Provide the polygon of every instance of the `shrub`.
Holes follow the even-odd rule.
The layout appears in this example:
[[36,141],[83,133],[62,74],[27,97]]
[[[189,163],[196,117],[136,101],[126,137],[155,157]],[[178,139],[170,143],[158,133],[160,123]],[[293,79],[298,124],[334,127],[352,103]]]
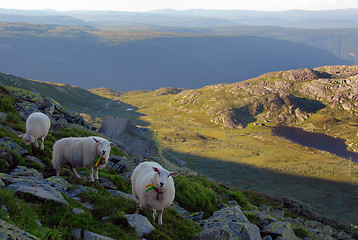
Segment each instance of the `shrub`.
[[210,216],[216,209],[218,201],[217,200],[216,193],[210,188],[199,183],[192,178],[187,178],[182,176],[178,176],[174,178],[175,182],[176,190],[176,195],[175,199],[179,204],[181,206],[187,210],[193,212],[200,211],[204,211],[204,217]]

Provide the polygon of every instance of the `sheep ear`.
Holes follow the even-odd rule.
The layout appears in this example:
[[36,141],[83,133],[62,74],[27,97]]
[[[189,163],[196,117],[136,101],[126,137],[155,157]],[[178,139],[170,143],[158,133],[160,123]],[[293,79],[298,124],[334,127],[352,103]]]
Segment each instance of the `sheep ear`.
[[171,171],[170,176],[175,177],[179,175],[179,173],[172,172]]
[[110,142],[110,146],[116,146],[116,144],[112,142]]
[[156,172],[159,172],[158,168],[154,167],[153,166],[153,170]]
[[18,135],[18,137],[22,137],[26,134],[20,134],[22,135]]
[[93,138],[96,143],[100,143],[99,142],[94,136]]

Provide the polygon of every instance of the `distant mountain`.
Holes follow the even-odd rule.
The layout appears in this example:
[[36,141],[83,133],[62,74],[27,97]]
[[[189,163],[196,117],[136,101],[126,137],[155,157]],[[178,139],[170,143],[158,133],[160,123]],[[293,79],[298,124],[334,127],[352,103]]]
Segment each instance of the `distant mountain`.
[[312,68],[323,65],[351,64],[352,62],[340,59],[329,52],[303,44],[261,37],[247,36],[221,36],[147,32],[143,35],[137,35],[131,32],[107,31],[89,27],[65,27],[50,25],[35,25],[3,23],[0,27],[0,71],[28,78],[74,85],[87,89],[102,87],[108,87],[120,91],[128,91],[141,89],[154,90],[163,87],[196,88],[217,83],[230,83],[252,78],[267,72],[300,68]]
[[[247,25],[252,26],[273,26],[303,28],[347,28],[358,27],[358,9],[349,9],[318,11],[313,11],[295,10],[274,12],[245,10],[204,10],[200,9],[180,11],[166,9],[144,12],[106,11],[65,11],[43,10],[22,10],[0,9],[0,14],[6,14],[6,17],[12,19],[2,21],[12,21],[17,18],[30,23],[59,24],[63,24],[61,17],[68,19],[70,17],[75,21],[81,20],[83,24],[95,26],[104,25],[133,24],[153,26],[166,26],[187,27],[191,28],[196,27],[203,27],[205,28],[219,26]],[[38,17],[45,17],[40,23]],[[49,16],[53,18],[44,19]],[[30,16],[38,18],[30,18]],[[14,15],[12,18],[10,14]]]

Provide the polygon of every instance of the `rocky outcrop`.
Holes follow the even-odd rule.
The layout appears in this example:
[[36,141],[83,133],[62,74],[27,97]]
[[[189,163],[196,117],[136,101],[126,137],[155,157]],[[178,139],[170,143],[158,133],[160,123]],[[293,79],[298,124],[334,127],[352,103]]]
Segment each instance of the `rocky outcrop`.
[[0,239],[12,239],[31,240],[38,240],[40,239],[27,232],[22,230],[15,226],[0,219]]
[[200,234],[199,239],[211,239],[215,240],[224,239],[233,239],[254,240],[261,239],[260,232],[259,228],[255,225],[248,221],[248,220],[238,206],[228,207],[220,210],[214,213],[212,217],[202,222],[203,230]]
[[161,148],[159,142],[155,133],[151,129],[139,127],[137,126],[127,119],[119,117],[111,116],[104,116],[99,132],[103,134],[107,137],[112,139],[116,142],[118,142],[125,147],[125,149],[135,156],[141,156],[145,158],[153,158],[161,156],[162,154]]

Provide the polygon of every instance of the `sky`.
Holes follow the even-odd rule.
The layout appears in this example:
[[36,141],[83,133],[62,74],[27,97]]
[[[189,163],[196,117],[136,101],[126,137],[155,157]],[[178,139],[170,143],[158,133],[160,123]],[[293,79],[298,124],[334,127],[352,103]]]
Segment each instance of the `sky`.
[[102,10],[125,11],[146,11],[158,9],[173,9],[177,10],[196,9],[216,9],[220,10],[235,9],[274,11],[293,10],[299,9],[302,10],[326,10],[352,8],[358,8],[358,0],[0,0],[0,8],[15,9],[52,9],[61,11],[74,10]]

